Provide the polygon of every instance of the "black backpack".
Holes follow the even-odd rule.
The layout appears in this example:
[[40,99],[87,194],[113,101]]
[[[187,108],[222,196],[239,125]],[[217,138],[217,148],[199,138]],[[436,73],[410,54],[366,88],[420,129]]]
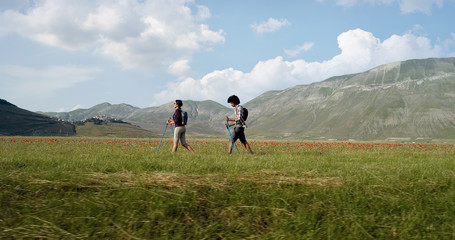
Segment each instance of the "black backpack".
[[182,123],[182,125],[187,125],[188,119],[188,115],[186,111],[181,111]]
[[248,109],[244,107],[242,108],[243,110],[243,115],[242,113],[243,117],[243,121],[246,121],[248,117]]
[[186,111],[184,111],[180,110],[181,114],[181,121],[182,125],[187,125],[188,121],[188,115]]

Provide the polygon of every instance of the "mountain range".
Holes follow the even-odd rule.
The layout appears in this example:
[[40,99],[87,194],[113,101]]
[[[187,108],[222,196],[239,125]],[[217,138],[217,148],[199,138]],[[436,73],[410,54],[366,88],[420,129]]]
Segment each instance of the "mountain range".
[[[136,107],[126,104],[118,104],[102,103],[87,109],[79,109],[68,112],[47,112],[42,114],[44,114],[68,121],[79,121],[93,117],[103,115],[123,120],[132,124],[151,131],[155,135],[160,135],[166,126],[166,120],[174,114],[173,102],[168,103],[157,107],[141,108]],[[199,101],[183,100],[183,110],[187,111],[189,119],[188,130],[189,135],[204,137],[214,137],[221,136],[223,133],[228,134],[225,125],[225,116],[231,114],[233,110],[226,107],[216,102],[210,100],[204,101]]]
[[[242,105],[249,109],[247,136],[255,138],[311,139],[366,140],[381,140],[389,138],[414,140],[423,139],[455,139],[455,58],[432,58],[403,61],[382,65],[365,72],[333,77],[323,81],[305,85],[298,85],[287,89],[267,92]],[[140,108],[125,104],[115,104],[103,103],[87,109],[79,109],[68,112],[48,112],[44,114],[68,121],[78,121],[99,115],[104,115],[119,119],[141,127],[159,135],[165,129],[165,122],[173,113],[173,106],[170,102],[157,107]],[[213,137],[226,136],[225,115],[233,116],[233,109],[210,100],[204,101],[184,100],[183,110],[187,111],[189,115],[188,135],[204,137]]]
[[390,138],[403,139],[450,139],[455,137],[455,58],[411,60],[383,65],[362,73],[333,77],[321,82],[305,85],[300,85],[281,91],[271,91],[263,94],[248,103],[252,117],[250,122],[252,127],[250,131],[251,135],[263,135],[267,137],[276,135],[293,138],[321,138],[369,140]]
[[14,136],[18,135],[23,136],[72,136],[76,134],[75,126],[71,123],[47,116],[19,108],[3,99],[0,99],[0,136]]

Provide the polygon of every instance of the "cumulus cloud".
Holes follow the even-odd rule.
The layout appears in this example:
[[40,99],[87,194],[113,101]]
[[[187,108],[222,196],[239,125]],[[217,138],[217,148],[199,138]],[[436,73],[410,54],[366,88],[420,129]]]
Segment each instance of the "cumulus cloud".
[[190,69],[189,62],[188,60],[179,60],[171,64],[168,68],[168,72],[174,75],[180,76],[182,75]]
[[290,22],[286,19],[279,19],[269,18],[267,21],[259,24],[253,24],[249,26],[256,32],[259,33],[274,32],[278,30],[282,27],[290,24]]
[[173,1],[161,0],[127,1],[92,0],[33,0],[28,9],[24,11],[7,10],[0,14],[0,32],[14,32],[20,35],[47,45],[73,51],[92,51],[119,62],[126,68],[135,68],[153,70],[170,64],[183,55],[187,55],[193,52],[208,49],[214,44],[223,43],[225,39],[223,30],[213,31],[205,24],[200,22],[210,17],[209,8],[195,4],[193,0],[177,0]]
[[[423,12],[427,14],[431,14],[431,8],[435,5],[438,7],[442,7],[444,0],[336,0],[336,3],[341,6],[350,7],[361,4],[366,4],[379,5],[390,4],[396,2],[399,4],[401,12],[405,14],[417,12]],[[319,2],[323,2],[325,0],[316,0]]]
[[393,35],[383,41],[369,32],[359,29],[354,29],[340,34],[337,39],[341,53],[326,61],[318,62],[308,62],[304,60],[286,61],[280,56],[273,59],[258,62],[250,72],[244,72],[230,68],[209,73],[200,79],[188,78],[169,84],[166,90],[154,96],[156,103],[164,103],[176,98],[199,100],[211,99],[224,104],[226,97],[232,94],[237,94],[245,102],[268,90],[275,89],[282,89],[300,84],[307,84],[323,80],[333,76],[365,71],[379,65],[401,60],[444,56],[443,48],[438,45],[433,45],[429,39],[425,37],[416,36],[410,33],[402,35]]
[[[18,96],[33,96],[37,97],[41,96],[45,96],[58,90],[68,88],[79,83],[89,81],[95,79],[97,74],[102,73],[101,69],[93,67],[66,65],[60,66],[53,66],[43,69],[38,69],[14,65],[6,65],[0,67],[0,78],[2,78],[1,86],[2,90],[8,90],[8,94],[12,94]],[[66,76],[63,78],[60,76]]]
[[298,46],[293,49],[284,49],[285,54],[289,57],[293,57],[297,56],[300,52],[305,51],[305,52],[310,50],[314,45],[314,43],[312,42],[306,42],[303,44]]

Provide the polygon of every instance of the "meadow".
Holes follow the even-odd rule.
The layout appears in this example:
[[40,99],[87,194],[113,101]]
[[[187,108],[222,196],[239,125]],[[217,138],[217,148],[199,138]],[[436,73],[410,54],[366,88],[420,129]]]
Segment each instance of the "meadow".
[[23,137],[0,137],[0,239],[455,239],[455,148],[453,144],[356,142],[249,141],[255,154],[249,155],[242,146],[231,155],[227,154],[228,140],[206,139],[189,139],[189,143],[197,153],[191,154],[180,146],[178,153],[171,153],[171,140],[165,139],[157,154],[159,139],[57,138]]

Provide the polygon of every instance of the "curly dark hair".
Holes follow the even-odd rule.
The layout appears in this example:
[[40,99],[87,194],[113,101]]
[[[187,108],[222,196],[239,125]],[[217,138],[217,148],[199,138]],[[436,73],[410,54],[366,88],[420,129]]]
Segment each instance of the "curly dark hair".
[[232,103],[237,105],[240,104],[240,99],[235,95],[230,96],[227,100],[227,103]]
[[183,105],[183,102],[180,100],[175,100],[175,102],[178,106],[180,109]]

